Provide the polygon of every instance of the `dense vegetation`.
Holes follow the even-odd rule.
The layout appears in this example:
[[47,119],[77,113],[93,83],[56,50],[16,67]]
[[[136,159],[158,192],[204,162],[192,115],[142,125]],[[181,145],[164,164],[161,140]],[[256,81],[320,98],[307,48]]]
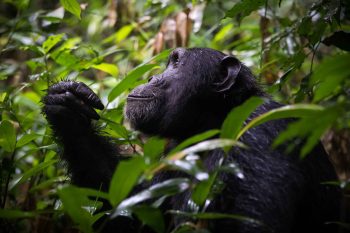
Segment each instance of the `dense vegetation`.
[[[0,231],[11,232],[66,232],[75,227],[84,232],[92,232],[92,226],[103,214],[92,215],[101,205],[99,198],[107,198],[112,206],[112,217],[122,214],[134,214],[157,232],[166,232],[163,217],[155,205],[139,205],[142,201],[153,198],[158,199],[192,188],[193,212],[171,212],[166,214],[186,215],[196,219],[219,218],[223,217],[247,220],[244,216],[230,215],[223,216],[216,213],[204,214],[205,204],[220,188],[220,183],[216,178],[219,171],[232,172],[238,176],[242,176],[240,169],[234,163],[209,173],[204,169],[197,154],[210,149],[235,145],[240,136],[249,128],[272,119],[295,116],[300,118],[275,140],[276,145],[288,140],[304,145],[300,157],[305,157],[315,144],[322,139],[338,171],[341,182],[329,181],[342,187],[345,193],[349,189],[350,167],[349,129],[350,125],[350,2],[345,0],[294,0],[190,1],[126,1],[83,1],[69,0],[53,1],[5,0],[0,3],[0,177]],[[139,84],[146,82],[149,75],[163,69],[169,52],[176,46],[208,47],[234,54],[253,70],[265,88],[275,99],[289,105],[284,108],[272,111],[252,121],[243,128],[243,122],[258,104],[254,99],[241,107],[227,118],[221,129],[213,130],[191,138],[181,144],[168,154],[162,155],[166,139],[153,138],[146,140],[137,132],[130,130],[123,116],[123,109],[128,91]],[[129,160],[118,165],[108,193],[75,187],[69,184],[66,168],[58,156],[59,147],[55,143],[48,125],[41,112],[41,99],[50,84],[65,79],[83,81],[99,94],[107,108],[99,113],[101,117],[100,126],[106,134],[115,138],[125,156],[134,156]],[[181,170],[197,178],[199,182],[194,184],[185,179],[173,179],[130,198],[130,190],[140,181],[149,179],[157,172],[168,167]],[[207,232],[188,222],[173,232]],[[208,139],[215,135],[220,135],[220,139]],[[340,222],[346,228],[350,228],[348,223]],[[183,160],[190,155],[192,160]]]

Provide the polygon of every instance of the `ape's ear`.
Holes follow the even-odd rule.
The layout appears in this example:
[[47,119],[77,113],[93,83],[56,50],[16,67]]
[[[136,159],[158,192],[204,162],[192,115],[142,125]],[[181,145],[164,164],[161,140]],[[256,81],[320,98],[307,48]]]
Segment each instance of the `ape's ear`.
[[213,86],[214,91],[219,92],[224,92],[228,90],[232,87],[235,82],[238,75],[241,69],[241,65],[240,61],[236,58],[232,56],[226,56],[221,60],[220,65],[221,72],[222,74],[214,81]]

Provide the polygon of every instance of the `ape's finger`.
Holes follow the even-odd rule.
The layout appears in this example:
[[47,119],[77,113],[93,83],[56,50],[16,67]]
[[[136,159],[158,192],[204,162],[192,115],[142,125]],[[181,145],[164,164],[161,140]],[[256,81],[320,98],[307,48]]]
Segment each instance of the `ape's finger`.
[[102,110],[104,107],[98,96],[87,86],[83,83],[79,82],[68,81],[64,81],[59,83],[58,83],[51,86],[48,92],[51,94],[61,94],[66,92],[67,91],[71,92],[78,97],[88,104],[95,108]]
[[85,83],[79,82],[78,81],[76,88],[75,86],[75,90],[74,94],[75,94],[84,101],[89,104],[93,107],[101,110],[105,107],[104,106],[99,98]]
[[67,92],[60,94],[51,94],[44,97],[43,102],[47,105],[61,105],[65,106],[69,108],[73,111],[86,116],[91,119],[99,120],[99,116],[93,108],[87,105],[81,100],[80,100],[71,93],[67,91]]

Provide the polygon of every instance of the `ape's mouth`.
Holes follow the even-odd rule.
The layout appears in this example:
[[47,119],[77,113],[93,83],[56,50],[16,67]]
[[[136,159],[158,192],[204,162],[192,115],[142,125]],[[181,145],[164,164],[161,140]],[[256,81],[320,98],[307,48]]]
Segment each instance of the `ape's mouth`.
[[139,95],[129,94],[127,98],[127,100],[150,100],[154,98],[154,95]]

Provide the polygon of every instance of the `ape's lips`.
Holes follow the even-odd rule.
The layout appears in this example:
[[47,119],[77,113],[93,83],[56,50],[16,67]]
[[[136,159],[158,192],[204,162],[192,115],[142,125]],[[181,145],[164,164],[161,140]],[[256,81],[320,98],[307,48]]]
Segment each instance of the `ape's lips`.
[[150,100],[154,98],[154,95],[141,95],[129,94],[127,98],[127,100]]

